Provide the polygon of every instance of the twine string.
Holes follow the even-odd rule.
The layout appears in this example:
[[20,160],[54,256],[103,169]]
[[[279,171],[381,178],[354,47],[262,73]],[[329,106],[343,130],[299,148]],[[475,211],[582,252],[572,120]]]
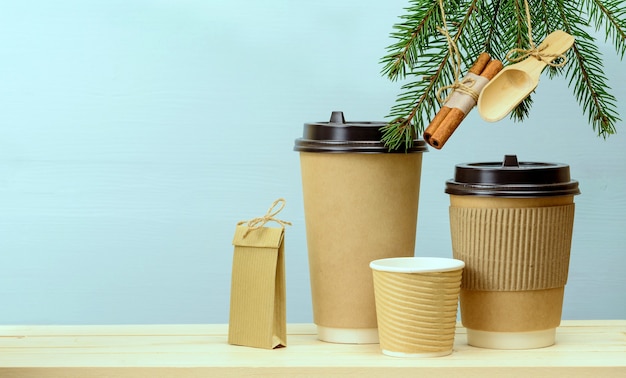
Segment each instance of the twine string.
[[562,67],[566,64],[567,58],[565,54],[548,54],[542,51],[549,46],[546,44],[540,48],[535,46],[532,35],[532,26],[529,8],[528,0],[524,0],[524,4],[526,17],[528,36],[530,47],[529,49],[515,48],[510,50],[506,55],[506,59],[512,63],[519,62],[529,57],[533,57],[543,62],[552,67]]
[[[447,28],[446,14],[444,9],[443,0],[439,0],[439,5],[441,12],[443,26],[437,28],[438,31],[446,38],[449,52],[452,62],[454,77],[454,83],[439,88],[436,94],[436,97],[440,104],[445,104],[453,92],[456,91],[469,95],[477,102],[480,94],[472,88],[475,84],[476,80],[468,77],[462,80],[459,80],[461,63],[461,56],[457,44],[451,36]],[[448,91],[445,97],[441,95],[446,91]]]
[[248,234],[250,232],[265,226],[266,223],[272,221],[277,223],[283,228],[287,225],[291,225],[291,223],[287,221],[281,220],[274,217],[282,211],[286,204],[286,202],[283,198],[279,198],[272,204],[265,215],[261,217],[254,218],[248,221],[241,221],[236,225],[242,225],[247,223],[248,230],[243,234],[244,239]]

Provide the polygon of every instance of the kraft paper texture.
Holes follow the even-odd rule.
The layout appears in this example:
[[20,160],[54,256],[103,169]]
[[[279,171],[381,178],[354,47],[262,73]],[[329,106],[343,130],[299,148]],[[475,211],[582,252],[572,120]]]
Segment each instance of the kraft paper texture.
[[284,228],[275,228],[263,227],[252,230],[246,234],[248,226],[242,225],[237,227],[233,241],[234,249],[232,273],[228,343],[238,345],[269,349],[287,345],[286,340],[286,321],[284,249]]
[[373,269],[373,273],[381,349],[395,352],[412,353],[431,353],[452,351],[455,334],[457,315],[457,310],[462,269],[453,271],[441,272],[407,273],[384,272]]
[[374,260],[387,257],[414,256],[422,153],[398,153],[370,154],[348,153],[340,154],[300,153],[310,274],[314,317],[314,323],[320,326],[335,328],[377,328],[372,272],[368,264]]
[[543,330],[558,327],[561,321],[564,287],[553,289],[511,292],[495,291],[478,291],[461,289],[460,308],[463,326],[470,329],[495,332],[523,332]]
[[568,205],[525,208],[476,208],[450,207],[450,223],[454,258],[464,261],[466,266],[463,278],[462,288],[471,290],[510,291],[536,290],[563,287],[567,281],[574,215],[574,203]]

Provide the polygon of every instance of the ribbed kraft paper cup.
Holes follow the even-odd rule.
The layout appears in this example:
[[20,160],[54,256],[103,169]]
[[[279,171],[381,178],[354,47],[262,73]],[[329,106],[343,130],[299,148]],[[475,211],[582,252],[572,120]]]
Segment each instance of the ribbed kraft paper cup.
[[452,353],[456,326],[459,293],[464,263],[459,260],[443,258],[414,257],[392,258],[373,261],[370,265],[373,275],[380,346],[383,354],[396,357],[427,357],[444,356]]
[[561,322],[564,288],[567,283],[575,207],[573,199],[579,192],[577,181],[571,180],[568,166],[560,163],[518,162],[516,155],[506,155],[503,162],[470,163],[457,165],[454,179],[446,182],[446,191],[450,196],[450,222],[453,256],[464,261],[466,265],[460,293],[461,320],[467,331],[468,345],[494,349],[526,349],[546,347],[555,343],[556,329]]
[[561,319],[564,289],[567,282],[574,214],[573,196],[534,198],[503,198],[451,196],[450,219],[454,257],[466,261],[466,274],[462,282],[461,301],[462,324],[467,328],[468,343],[473,346],[495,349],[528,349],[545,347],[555,344],[556,329]]

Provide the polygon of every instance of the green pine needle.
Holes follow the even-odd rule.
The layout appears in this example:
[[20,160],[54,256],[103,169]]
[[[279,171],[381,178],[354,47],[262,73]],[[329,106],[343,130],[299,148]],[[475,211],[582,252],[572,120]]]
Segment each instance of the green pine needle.
[[[387,49],[387,54],[381,59],[383,75],[394,81],[407,79],[388,115],[389,122],[383,129],[383,140],[389,148],[410,147],[416,135],[420,135],[441,106],[437,100],[437,90],[454,82],[454,73],[446,40],[436,28],[444,26],[438,0],[410,0],[400,23],[394,25],[391,37],[394,41]],[[602,58],[594,38],[586,31],[590,25],[597,31],[603,30],[621,60],[626,53],[626,3],[622,0],[584,0],[577,2],[566,0],[529,0],[534,44],[538,45],[553,30],[563,30],[575,37],[576,42],[567,54],[567,62],[563,68],[550,67],[546,71],[550,79],[565,76],[590,124],[597,133],[604,138],[616,132],[616,124],[621,120],[617,114],[616,99],[611,93],[603,69]],[[458,47],[463,61],[460,72],[465,73],[481,52],[485,51],[506,65],[505,56],[513,48],[529,49],[530,45],[524,5],[524,0],[444,0],[447,28]],[[532,100],[530,96],[511,112],[511,119],[521,122],[529,116],[532,106]]]

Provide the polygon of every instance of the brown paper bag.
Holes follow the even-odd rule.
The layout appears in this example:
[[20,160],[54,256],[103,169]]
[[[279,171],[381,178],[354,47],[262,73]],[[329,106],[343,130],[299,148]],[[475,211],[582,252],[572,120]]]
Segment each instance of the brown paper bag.
[[[245,222],[240,222],[237,226],[233,241],[234,251],[232,273],[228,344],[239,345],[270,349],[286,346],[286,300],[284,254],[284,226],[291,223],[272,218],[284,207],[284,200],[278,199],[264,217]],[[281,228],[262,227],[270,220],[280,224]],[[276,212],[271,210],[279,203],[283,205]]]

